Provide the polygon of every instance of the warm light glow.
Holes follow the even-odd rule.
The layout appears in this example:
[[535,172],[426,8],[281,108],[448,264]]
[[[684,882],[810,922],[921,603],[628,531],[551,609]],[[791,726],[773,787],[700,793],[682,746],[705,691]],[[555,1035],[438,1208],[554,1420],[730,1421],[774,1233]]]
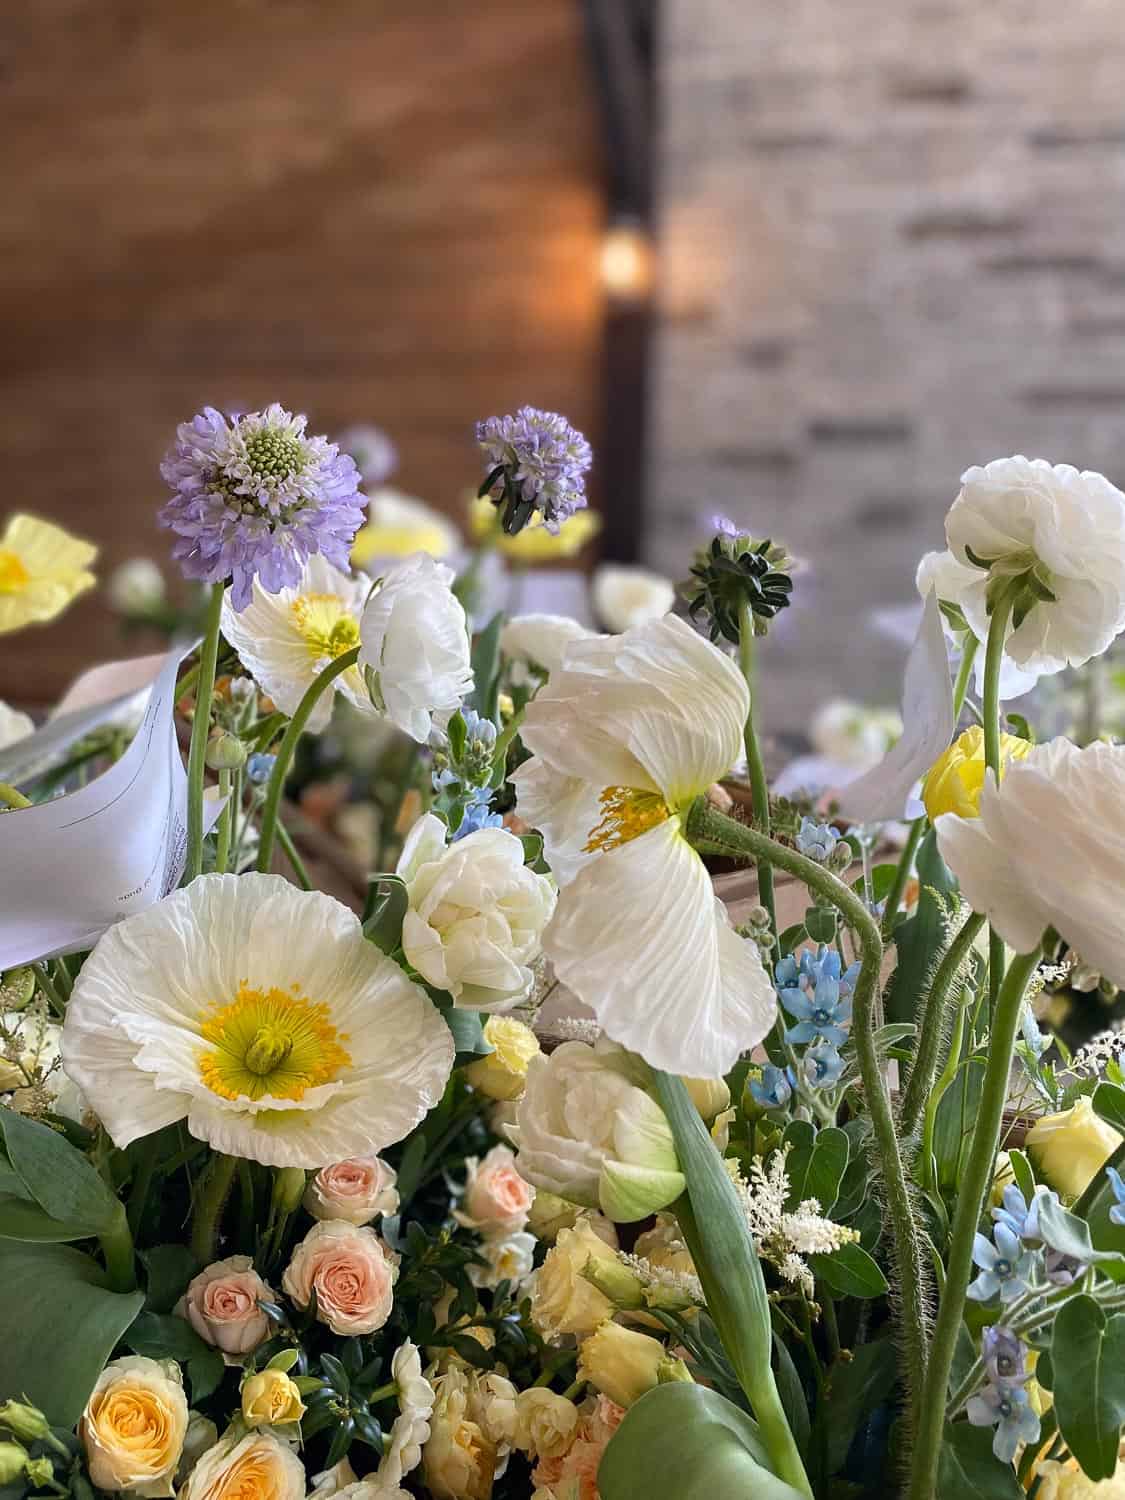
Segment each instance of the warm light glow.
[[649,236],[640,225],[633,223],[617,223],[608,228],[603,240],[600,259],[601,276],[606,291],[613,297],[638,299],[646,296],[651,286],[653,269],[653,252]]

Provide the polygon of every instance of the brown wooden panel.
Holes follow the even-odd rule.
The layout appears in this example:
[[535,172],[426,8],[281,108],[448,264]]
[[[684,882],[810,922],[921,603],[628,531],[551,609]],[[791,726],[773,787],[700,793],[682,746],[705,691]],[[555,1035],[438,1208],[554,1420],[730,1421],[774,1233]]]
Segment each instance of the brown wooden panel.
[[[418,0],[39,0],[4,19],[0,125],[13,178],[0,200],[0,316],[3,332],[0,444],[7,478],[0,514],[18,506],[58,519],[102,544],[101,573],[138,551],[165,552],[153,519],[162,494],[156,466],[174,426],[205,401],[251,407],[275,398],[307,412],[321,430],[372,419],[389,429],[402,448],[401,484],[452,510],[478,471],[470,431],[476,417],[526,401],[561,409],[588,432],[594,428],[601,311],[595,273],[601,211],[595,117],[577,0],[479,0],[474,6]],[[116,623],[94,598],[52,626],[6,638],[0,661],[0,697],[43,702],[88,660],[121,653]]]

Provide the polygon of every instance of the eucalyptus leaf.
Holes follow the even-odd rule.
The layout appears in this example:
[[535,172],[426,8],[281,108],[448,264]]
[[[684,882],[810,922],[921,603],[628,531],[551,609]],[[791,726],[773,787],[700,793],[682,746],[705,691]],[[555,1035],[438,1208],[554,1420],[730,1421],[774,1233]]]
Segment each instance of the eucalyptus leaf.
[[868,1299],[885,1294],[888,1289],[887,1279],[875,1260],[859,1243],[851,1242],[830,1253],[815,1254],[808,1256],[808,1263],[817,1279],[822,1280],[830,1290],[840,1295]]
[[1116,1469],[1122,1422],[1125,1418],[1125,1313],[1109,1318],[1092,1297],[1082,1294],[1065,1301],[1056,1314],[1051,1346],[1054,1410],[1063,1439],[1089,1478],[1096,1481],[1109,1478]]
[[46,1215],[72,1230],[65,1238],[78,1238],[95,1235],[111,1227],[124,1213],[119,1201],[84,1155],[68,1143],[63,1136],[45,1125],[7,1109],[0,1111],[0,1132],[10,1165],[21,1181],[27,1194],[37,1202]]

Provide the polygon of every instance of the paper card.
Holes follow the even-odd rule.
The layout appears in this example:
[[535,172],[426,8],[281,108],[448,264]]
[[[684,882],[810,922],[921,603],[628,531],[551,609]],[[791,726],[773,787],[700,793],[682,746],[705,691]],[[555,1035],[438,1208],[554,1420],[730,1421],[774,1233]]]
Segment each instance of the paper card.
[[[187,780],[173,722],[175,682],[185,649],[181,644],[164,657],[152,684],[141,725],[124,756],[90,784],[68,795],[0,815],[0,969],[90,947],[110,925],[160,899],[178,885],[185,861]],[[0,758],[0,779],[12,780],[5,771],[16,751],[34,759],[44,751],[43,739],[57,737],[62,716]],[[207,826],[213,825],[222,804],[210,801],[205,811]],[[139,684],[132,673],[122,701],[127,701]],[[119,663],[116,667],[137,668],[140,663]],[[47,748],[53,756],[60,746],[54,742]],[[93,726],[87,721],[79,734]]]

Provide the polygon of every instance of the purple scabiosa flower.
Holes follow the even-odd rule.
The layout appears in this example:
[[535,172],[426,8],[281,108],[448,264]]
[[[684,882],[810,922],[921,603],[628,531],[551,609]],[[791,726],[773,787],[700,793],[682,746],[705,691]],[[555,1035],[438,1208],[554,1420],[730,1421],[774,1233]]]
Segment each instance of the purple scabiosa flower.
[[1024,1249],[1019,1237],[1006,1224],[996,1223],[994,1231],[995,1244],[979,1232],[974,1237],[973,1260],[981,1272],[967,1289],[966,1295],[975,1300],[986,1301],[998,1293],[1002,1302],[1008,1302],[1029,1290],[1029,1284],[1036,1270],[1036,1253]]
[[241,611],[250,601],[255,576],[270,594],[299,584],[307,558],[318,552],[346,571],[350,544],[364,516],[355,463],[325,438],[305,434],[306,417],[293,415],[276,403],[259,412],[227,417],[210,406],[177,429],[177,439],[161,465],[161,475],[176,493],[160,512],[160,523],[178,536],[172,551],[186,577],[213,584],[231,578],[233,608]]
[[593,459],[589,442],[561,415],[524,405],[514,415],[494,416],[476,424],[476,438],[489,469],[478,495],[493,494],[494,502],[502,508],[502,527],[507,534],[519,533],[538,511],[547,530],[556,532],[563,521],[587,505],[584,479]]
[[1015,1385],[1007,1384],[997,1385],[989,1384],[967,1401],[965,1411],[971,1425],[985,1427],[994,1426],[993,1453],[1001,1462],[1011,1463],[1022,1444],[1036,1441],[1040,1432],[1040,1419],[1030,1407],[1026,1391]]

